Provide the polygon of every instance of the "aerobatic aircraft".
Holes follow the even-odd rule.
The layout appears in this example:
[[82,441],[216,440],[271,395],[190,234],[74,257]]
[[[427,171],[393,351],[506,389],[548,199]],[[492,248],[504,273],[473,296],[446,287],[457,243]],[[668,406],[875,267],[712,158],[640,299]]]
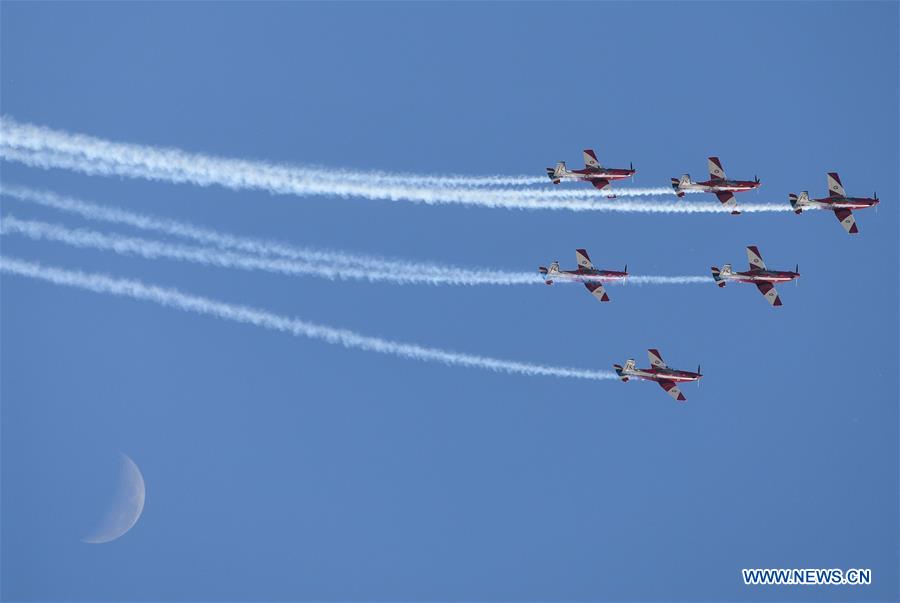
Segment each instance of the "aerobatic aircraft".
[[678,370],[669,368],[662,359],[657,349],[648,349],[648,355],[651,366],[645,369],[636,368],[634,359],[627,360],[624,367],[617,364],[613,366],[620,379],[624,382],[628,382],[630,378],[637,378],[656,382],[671,396],[678,401],[687,400],[678,387],[677,383],[696,381],[702,377],[699,366],[696,372]]
[[837,172],[827,173],[828,192],[829,196],[821,199],[810,199],[807,191],[803,191],[799,196],[792,193],[788,197],[796,214],[801,214],[805,209],[816,208],[832,210],[847,233],[855,235],[859,232],[852,213],[852,209],[862,209],[875,206],[880,202],[874,192],[872,198],[865,198],[847,197]]
[[712,274],[716,283],[720,288],[725,286],[729,280],[755,284],[761,293],[772,306],[781,306],[782,303],[773,283],[787,282],[800,277],[798,264],[794,271],[778,271],[768,270],[756,246],[748,246],[746,250],[750,269],[745,272],[733,272],[731,264],[725,264],[720,271],[719,267],[712,266]]
[[740,214],[734,195],[735,192],[742,192],[758,188],[761,184],[758,177],[751,181],[731,180],[727,179],[721,163],[718,157],[708,157],[708,166],[710,177],[709,181],[697,182],[692,182],[689,174],[683,175],[680,179],[672,178],[671,182],[677,196],[682,198],[686,191],[713,192],[722,204],[731,209],[732,216]]
[[[558,162],[555,168],[547,168],[547,173],[551,181],[555,184],[559,184],[561,180],[568,179],[579,181],[588,181],[599,190],[608,190],[611,182],[632,177],[636,172],[632,164],[629,169],[619,168],[608,168],[602,167],[592,149],[585,149],[583,152],[585,168],[578,170],[568,170],[565,162]],[[615,195],[609,195],[609,198],[615,198]]]
[[618,271],[602,270],[594,268],[588,254],[585,249],[576,249],[576,256],[578,267],[574,270],[560,270],[559,261],[554,261],[549,268],[542,266],[538,268],[547,285],[552,285],[555,280],[568,280],[578,282],[583,282],[588,291],[601,302],[611,301],[603,287],[602,282],[609,281],[624,280],[628,275],[626,266],[624,271]]

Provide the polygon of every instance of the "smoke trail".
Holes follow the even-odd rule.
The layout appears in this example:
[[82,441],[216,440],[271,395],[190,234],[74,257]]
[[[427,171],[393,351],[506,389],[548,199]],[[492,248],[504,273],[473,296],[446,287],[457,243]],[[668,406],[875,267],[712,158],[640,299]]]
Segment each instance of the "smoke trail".
[[656,285],[671,284],[675,285],[694,284],[706,284],[715,282],[712,276],[666,276],[644,275],[629,275],[627,279],[623,282],[627,284],[642,285]]
[[92,220],[134,227],[144,231],[153,232],[184,238],[208,245],[264,256],[273,256],[309,262],[316,262],[382,271],[399,271],[423,274],[450,275],[466,269],[412,261],[380,258],[337,251],[302,248],[275,241],[248,238],[199,227],[192,224],[104,206],[64,196],[48,191],[41,191],[19,186],[3,184],[0,188],[0,194],[46,207],[73,214]]
[[[617,197],[663,197],[671,199],[675,193],[671,187],[651,187],[647,188],[631,187],[622,187],[615,186],[603,192],[593,193],[593,196],[599,196],[604,197],[611,195]],[[555,188],[541,191],[541,197],[551,199],[572,199],[577,200],[592,196],[591,194],[585,193],[584,184],[573,185],[573,188],[559,189]],[[701,192],[696,190],[685,191],[685,194],[697,194]]]
[[[405,284],[410,283],[473,285],[489,284],[498,285],[536,284],[543,281],[536,273],[474,269],[348,254],[344,252],[316,250],[294,247],[283,243],[242,237],[198,227],[191,224],[103,206],[49,192],[11,185],[3,185],[0,194],[95,220],[188,239],[227,250],[236,250],[265,258],[273,256],[304,263],[301,267],[283,263],[269,264],[269,271],[291,274],[303,274],[328,278],[359,278],[372,281],[382,280]],[[631,275],[625,280],[616,284],[688,284],[709,282],[710,277],[692,276],[656,276]],[[215,253],[204,249],[204,256],[212,256],[210,263],[218,263]],[[256,259],[253,263],[258,264],[264,260]],[[112,248],[108,242],[106,249]]]
[[405,358],[514,374],[600,380],[617,379],[616,375],[609,371],[596,371],[534,364],[459,353],[362,335],[348,330],[334,328],[283,316],[246,306],[234,305],[203,297],[186,294],[175,289],[149,285],[137,280],[121,279],[102,274],[67,270],[3,256],[0,260],[0,272],[38,279],[58,285],[74,287],[100,293],[153,302],[168,307],[261,327],[349,348],[388,354]]
[[[118,143],[16,122],[6,117],[0,119],[0,157],[34,167],[70,169],[91,175],[123,176],[203,186],[217,185],[236,190],[245,189],[264,190],[274,194],[321,195],[345,198],[356,197],[374,200],[405,201],[428,204],[455,204],[512,209],[545,209],[579,211],[616,211],[650,213],[729,213],[728,209],[717,203],[702,204],[646,201],[632,202],[598,199],[597,195],[572,198],[557,198],[526,189],[501,189],[423,185],[415,181],[401,181],[392,176],[390,181],[368,180],[361,175],[349,178],[314,170],[188,153],[184,151]],[[792,211],[789,205],[756,204],[739,206],[744,212]]]
[[[247,255],[213,248],[179,245],[139,238],[103,233],[86,229],[70,229],[63,226],[39,221],[21,220],[7,214],[0,222],[0,235],[23,235],[35,240],[49,240],[81,248],[91,248],[150,259],[168,259],[250,271],[258,270],[295,276],[310,276],[327,279],[358,280],[399,284],[458,285],[472,286],[483,285],[526,285],[542,283],[543,279],[537,273],[470,270],[447,267],[442,274],[418,273],[401,264],[387,271],[314,263],[305,263],[294,260]],[[712,282],[712,277],[690,276],[652,276],[630,275],[626,281],[615,281],[622,284],[687,284]],[[583,280],[603,280],[585,276]]]
[[[78,155],[94,161],[108,161],[152,165],[161,169],[166,166],[153,160],[147,161],[143,146],[121,143],[115,143],[84,135],[68,133],[30,124],[19,123],[13,118],[4,115],[0,120],[5,145],[24,150],[48,152],[64,155]],[[388,185],[400,185],[454,187],[528,186],[536,184],[544,184],[548,182],[547,176],[517,175],[492,175],[476,176],[454,175],[427,175],[404,173],[388,173],[376,170],[362,171],[314,166],[299,167],[293,166],[289,167],[281,166],[299,175],[327,180],[378,183]],[[156,149],[169,156],[178,155],[181,159],[190,158],[191,154],[175,149]],[[274,164],[258,163],[257,167],[280,168]]]
[[526,272],[468,271],[459,269],[442,274],[432,274],[401,270],[382,271],[313,263],[303,263],[293,260],[247,255],[211,248],[171,244],[146,239],[109,234],[85,229],[71,229],[45,222],[21,220],[7,215],[0,222],[0,234],[7,235],[14,234],[23,235],[36,240],[50,240],[82,248],[87,247],[150,259],[162,258],[251,271],[256,270],[291,275],[313,276],[330,280],[340,279],[401,284],[458,285],[511,285],[534,284],[542,282],[538,274]]

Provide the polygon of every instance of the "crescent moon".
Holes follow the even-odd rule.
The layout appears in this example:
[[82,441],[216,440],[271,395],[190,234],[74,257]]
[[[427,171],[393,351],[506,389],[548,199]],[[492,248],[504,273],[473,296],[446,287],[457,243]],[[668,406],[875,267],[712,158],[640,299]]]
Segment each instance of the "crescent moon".
[[118,487],[112,501],[106,513],[97,526],[88,536],[82,539],[84,543],[97,544],[110,542],[122,536],[134,526],[140,517],[144,506],[145,498],[145,485],[141,472],[133,460],[123,453],[121,453]]

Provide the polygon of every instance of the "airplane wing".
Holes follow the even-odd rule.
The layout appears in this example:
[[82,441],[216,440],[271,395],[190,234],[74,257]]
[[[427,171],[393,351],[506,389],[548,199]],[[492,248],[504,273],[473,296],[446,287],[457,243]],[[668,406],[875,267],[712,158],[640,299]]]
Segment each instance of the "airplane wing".
[[855,219],[850,209],[835,209],[834,212],[837,218],[847,233],[852,234],[856,234],[859,232],[855,222]]
[[727,207],[731,208],[732,213],[738,212],[737,205],[733,192],[727,191],[723,191],[715,193],[720,202]]
[[599,168],[601,167],[593,150],[591,149],[585,149],[583,152],[584,162],[586,168]]
[[660,354],[657,349],[648,349],[648,355],[649,361],[651,365],[656,368],[667,368],[667,366],[662,359]]
[[828,173],[827,178],[829,194],[830,197],[842,197],[846,196],[845,191],[840,180],[838,173]]
[[760,292],[772,306],[781,306],[782,304],[777,291],[773,284],[766,282],[760,282],[756,284]]
[[603,302],[607,302],[611,300],[606,293],[601,283],[597,282],[585,282],[584,284],[588,291],[600,301]]
[[751,269],[756,268],[763,270],[766,270],[766,266],[757,247],[755,246],[749,246],[746,248],[748,261]]
[[659,385],[672,397],[677,401],[686,401],[685,397],[675,383],[671,381],[662,380],[658,381]]
[[584,249],[576,249],[576,261],[578,266],[582,268],[589,269],[593,268],[588,252]]
[[726,178],[724,170],[720,161],[718,157],[708,157],[708,168],[711,180],[723,180]]
[[603,190],[610,186],[610,182],[605,179],[592,179],[591,182],[593,186],[599,190]]

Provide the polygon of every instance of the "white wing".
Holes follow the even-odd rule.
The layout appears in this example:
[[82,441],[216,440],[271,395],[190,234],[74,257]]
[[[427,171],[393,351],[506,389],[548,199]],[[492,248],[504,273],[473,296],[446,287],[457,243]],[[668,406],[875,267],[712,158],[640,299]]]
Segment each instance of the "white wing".
[[648,349],[648,356],[651,366],[658,368],[667,368],[667,366],[661,357],[660,353],[655,349]]
[[708,157],[708,168],[711,181],[712,180],[723,180],[726,178],[724,170],[720,161],[718,157]]
[[757,247],[755,246],[747,246],[747,257],[751,268],[757,268],[762,270],[766,270],[766,266]]
[[587,269],[592,269],[593,267],[588,252],[584,249],[576,249],[576,260],[578,266]]
[[593,150],[591,149],[584,149],[583,154],[585,167],[590,168],[599,168],[601,167]]
[[830,196],[846,197],[845,191],[840,180],[838,173],[828,173],[827,176],[829,195]]

